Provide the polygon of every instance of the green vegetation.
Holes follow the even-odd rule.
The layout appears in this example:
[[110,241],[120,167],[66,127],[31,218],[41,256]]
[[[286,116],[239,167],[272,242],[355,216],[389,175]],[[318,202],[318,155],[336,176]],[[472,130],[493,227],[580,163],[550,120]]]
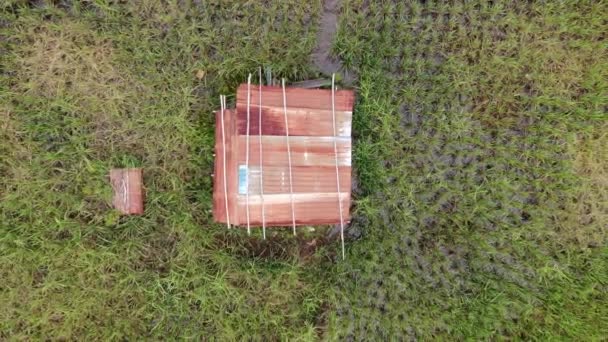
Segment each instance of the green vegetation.
[[[297,240],[277,230],[267,242],[212,222],[210,210],[213,137],[213,110],[219,107],[219,93],[234,95],[234,88],[261,65],[277,76],[295,81],[318,76],[310,64],[322,3],[177,1],[11,2],[0,4],[0,308],[0,339],[121,339],[177,337],[203,339],[342,339],[456,338],[559,339],[598,340],[608,336],[608,113],[607,2],[521,3],[506,1],[441,4],[414,1],[377,4],[358,0],[343,0],[333,52],[356,76],[358,102],[355,111],[355,204],[345,262],[335,260],[338,244],[321,244],[311,256],[309,247],[323,240],[317,233],[302,234]],[[110,208],[109,168],[134,165],[145,167],[146,213],[143,217],[120,217]]]
[[336,292],[338,307],[331,317],[332,337],[352,335],[365,340],[374,336],[406,336],[426,339],[453,336],[483,339],[500,336],[530,339],[573,338],[579,340],[599,339],[608,335],[608,316],[607,191],[608,73],[607,44],[600,38],[608,27],[599,13],[607,13],[607,4],[513,4],[503,2],[454,5],[418,4],[364,4],[360,1],[346,2],[335,52],[360,76],[360,88],[354,132],[358,135],[355,157],[360,187],[356,210],[367,236],[351,246],[349,262],[339,265],[344,272]]
[[[234,95],[235,86],[260,65],[272,66],[272,71],[292,79],[308,77],[308,56],[315,43],[314,32],[308,32],[308,25],[314,24],[319,7],[293,2],[264,6],[252,2],[247,5],[192,5],[187,9],[145,1],[109,6],[103,2],[76,4],[71,7],[14,5],[3,8],[2,108],[0,235],[0,339],[11,337],[20,338],[63,337],[75,339],[184,336],[189,337],[217,335],[232,339],[250,334],[288,338],[314,336],[314,321],[323,300],[321,286],[296,260],[297,245],[287,243],[283,259],[262,261],[247,257],[241,242],[247,235],[227,234],[223,226],[211,224],[211,177],[213,161],[213,110],[219,107],[219,93]],[[119,218],[110,206],[109,168],[142,164],[145,168],[146,216]],[[251,39],[264,34],[267,40]]]

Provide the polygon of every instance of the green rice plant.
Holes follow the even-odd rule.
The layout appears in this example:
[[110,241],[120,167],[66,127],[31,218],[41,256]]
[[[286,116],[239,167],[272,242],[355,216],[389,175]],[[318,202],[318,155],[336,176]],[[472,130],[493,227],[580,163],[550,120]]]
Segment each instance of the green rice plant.
[[[605,262],[606,218],[597,208],[606,209],[605,184],[600,186],[606,158],[600,146],[590,147],[605,133],[605,108],[601,76],[606,46],[597,40],[605,26],[597,18],[605,4],[523,4],[474,2],[449,4],[431,2],[373,3],[347,1],[345,5],[335,51],[360,77],[359,101],[354,118],[362,133],[354,143],[358,152],[374,148],[375,153],[365,153],[365,166],[374,165],[372,155],[383,172],[374,173],[373,191],[362,193],[359,201],[380,209],[364,211],[369,215],[364,233],[368,238],[353,246],[349,253],[356,260],[340,266],[344,279],[335,295],[340,307],[358,307],[346,321],[340,310],[332,318],[330,337],[338,339],[368,336],[395,338],[566,338],[599,339],[606,333],[600,317],[605,315],[604,280],[597,278],[601,273],[585,271],[585,264],[601,268]],[[393,292],[390,306],[366,305],[363,300],[375,292],[376,282],[391,279]],[[356,170],[366,180],[370,169]],[[385,104],[382,111],[374,110],[379,102]],[[374,253],[381,254],[380,263],[370,255]],[[586,206],[585,214],[575,207]],[[579,311],[586,304],[591,311]]]

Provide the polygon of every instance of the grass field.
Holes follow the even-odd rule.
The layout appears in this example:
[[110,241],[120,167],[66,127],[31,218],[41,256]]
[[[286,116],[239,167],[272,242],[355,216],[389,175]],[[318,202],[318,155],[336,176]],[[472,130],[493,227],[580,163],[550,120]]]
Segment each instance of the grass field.
[[[267,242],[211,222],[211,177],[213,162],[213,110],[219,107],[219,93],[234,96],[236,86],[260,66],[292,82],[319,76],[311,61],[324,6],[322,2],[176,1],[4,2],[0,5],[0,308],[0,339],[107,340],[184,338],[234,340],[284,340],[515,339],[602,340],[608,335],[608,46],[606,41],[608,2],[515,3],[508,1],[453,3],[343,0],[339,7],[338,28],[331,51],[352,77],[357,96],[354,120],[354,150],[353,219],[348,231],[346,262],[335,258],[340,245],[325,238],[323,230],[291,238],[288,231],[275,231]],[[137,166],[145,167],[146,215],[122,218],[111,208],[110,167]]]

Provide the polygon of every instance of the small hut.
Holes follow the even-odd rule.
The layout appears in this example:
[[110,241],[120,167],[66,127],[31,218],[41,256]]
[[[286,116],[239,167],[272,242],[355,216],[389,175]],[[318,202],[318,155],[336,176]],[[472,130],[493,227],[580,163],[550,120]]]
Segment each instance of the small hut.
[[225,109],[225,97],[222,102],[222,109],[216,113],[215,146],[215,170],[213,200],[213,215],[215,220],[233,226],[247,227],[292,226],[295,234],[297,225],[343,224],[349,221],[349,212],[351,192],[351,129],[354,92],[346,90],[324,89],[307,89],[276,86],[263,86],[249,83],[238,86],[235,109]]

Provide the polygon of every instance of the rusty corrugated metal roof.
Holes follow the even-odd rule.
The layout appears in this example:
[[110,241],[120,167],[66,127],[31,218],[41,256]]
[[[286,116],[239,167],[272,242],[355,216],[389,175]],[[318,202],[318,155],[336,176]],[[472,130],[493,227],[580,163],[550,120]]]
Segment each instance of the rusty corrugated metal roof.
[[[354,94],[351,90],[335,90],[335,111],[332,113],[332,90],[323,89],[285,88],[286,109],[283,102],[283,91],[282,87],[250,85],[243,84],[237,90],[236,109],[224,110],[223,120],[225,137],[222,137],[222,111],[216,112],[215,174],[213,200],[213,216],[216,221],[227,223],[227,206],[231,225],[244,226],[248,223],[252,226],[261,226],[264,218],[265,226],[276,226],[301,225],[340,224],[340,211],[338,196],[342,202],[342,217],[345,222],[349,221],[349,213],[351,190],[351,131]],[[247,97],[250,93],[249,121],[247,115]],[[336,162],[340,186],[338,192],[336,172]],[[226,179],[226,191],[224,191],[224,175]],[[335,135],[333,113],[335,113]]]

